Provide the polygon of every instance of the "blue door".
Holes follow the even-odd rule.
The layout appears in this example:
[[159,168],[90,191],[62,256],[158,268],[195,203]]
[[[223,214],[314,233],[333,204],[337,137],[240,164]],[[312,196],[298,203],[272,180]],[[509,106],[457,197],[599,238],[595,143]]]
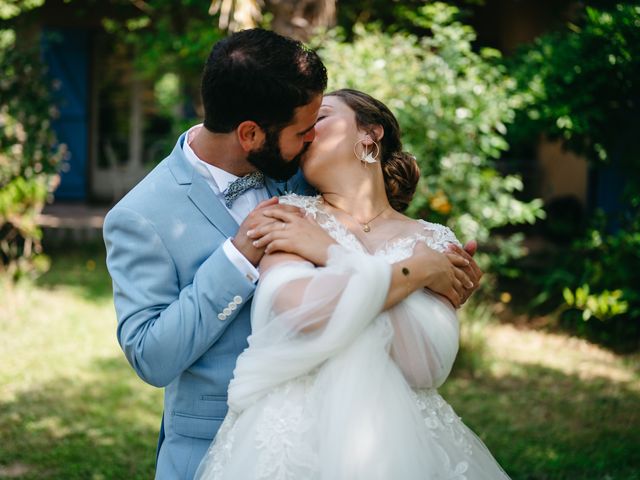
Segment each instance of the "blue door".
[[49,69],[49,76],[55,80],[59,87],[54,93],[55,102],[59,111],[59,117],[52,122],[59,142],[66,144],[70,153],[66,166],[61,173],[61,183],[54,194],[56,199],[69,200],[83,200],[87,199],[89,108],[88,90],[89,86],[88,60],[89,46],[89,31],[81,29],[63,29],[45,29],[42,40],[44,59]]
[[624,171],[616,163],[605,165],[599,165],[595,167],[590,188],[592,190],[591,201],[592,206],[602,210],[606,214],[607,220],[607,233],[615,233],[621,226],[620,217],[629,211],[629,205],[625,205],[623,195],[627,182],[627,178]]

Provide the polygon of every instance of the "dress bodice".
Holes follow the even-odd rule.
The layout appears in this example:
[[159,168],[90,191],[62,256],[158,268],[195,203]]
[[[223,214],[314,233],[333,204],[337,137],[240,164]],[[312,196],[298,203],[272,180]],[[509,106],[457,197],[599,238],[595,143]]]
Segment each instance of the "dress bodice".
[[316,220],[321,227],[338,243],[348,249],[381,257],[390,263],[394,263],[407,258],[411,255],[417,242],[422,241],[429,247],[442,253],[450,243],[460,246],[459,242],[452,231],[446,226],[421,220],[416,220],[415,228],[407,234],[382,241],[378,247],[372,252],[367,250],[361,241],[351,232],[332,214],[326,210],[321,196],[303,196],[295,194],[289,194],[280,198],[281,203],[295,206],[304,209],[306,213]]

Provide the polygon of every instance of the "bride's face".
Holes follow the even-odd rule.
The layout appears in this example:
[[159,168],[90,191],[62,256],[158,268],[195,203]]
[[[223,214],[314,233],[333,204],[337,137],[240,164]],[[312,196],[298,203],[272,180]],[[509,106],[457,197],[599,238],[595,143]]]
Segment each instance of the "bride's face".
[[354,146],[356,142],[364,137],[365,133],[357,129],[355,114],[338,96],[327,96],[323,98],[315,128],[315,139],[301,161],[301,167],[306,179],[316,187],[322,180],[340,173],[340,169],[357,162],[354,152]]

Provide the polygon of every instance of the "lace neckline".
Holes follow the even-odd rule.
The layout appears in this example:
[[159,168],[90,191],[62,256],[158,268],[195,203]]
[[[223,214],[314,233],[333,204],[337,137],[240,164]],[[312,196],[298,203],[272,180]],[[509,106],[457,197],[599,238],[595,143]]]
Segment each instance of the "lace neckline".
[[[341,222],[337,218],[333,213],[327,211],[323,206],[326,203],[320,194],[314,197],[308,197],[311,202],[304,206],[308,212],[312,214],[317,221],[331,234],[333,231],[340,234],[337,236],[332,235],[336,240],[346,246],[354,248],[361,252],[376,256],[382,254],[387,254],[393,250],[397,245],[411,243],[415,245],[415,242],[419,240],[427,241],[427,237],[419,233],[414,233],[404,237],[398,237],[385,241],[373,250],[369,249],[355,233],[354,233]],[[318,214],[322,216],[324,221],[320,222]]]
[[323,201],[321,195],[311,196],[303,196],[295,194],[289,194],[281,198],[281,202],[297,206],[302,208],[317,221],[320,226],[341,245],[349,249],[374,256],[383,256],[392,263],[411,256],[416,243],[421,240],[429,247],[441,252],[445,251],[449,243],[460,244],[451,230],[446,226],[417,219],[417,223],[421,225],[424,233],[418,232],[408,234],[404,236],[397,236],[383,242],[372,252],[356,235],[337,219],[337,217],[323,208]]

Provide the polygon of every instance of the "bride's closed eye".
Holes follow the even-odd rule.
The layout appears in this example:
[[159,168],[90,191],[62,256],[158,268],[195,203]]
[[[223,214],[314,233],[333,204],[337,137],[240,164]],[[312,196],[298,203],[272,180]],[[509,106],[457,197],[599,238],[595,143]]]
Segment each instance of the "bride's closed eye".
[[319,116],[316,121],[316,124],[325,118],[326,118],[326,115],[321,115],[323,116]]

